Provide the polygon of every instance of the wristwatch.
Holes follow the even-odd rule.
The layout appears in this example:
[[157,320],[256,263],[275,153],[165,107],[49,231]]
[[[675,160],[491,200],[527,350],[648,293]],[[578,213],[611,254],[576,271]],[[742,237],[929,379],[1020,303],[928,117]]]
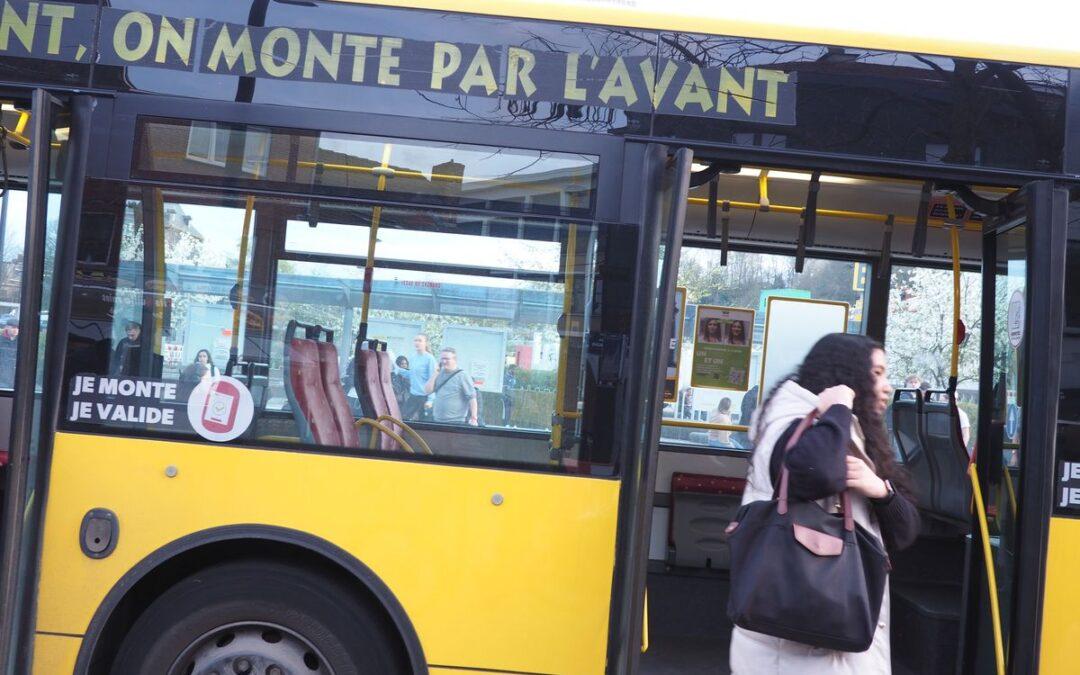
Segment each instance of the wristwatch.
[[891,502],[895,496],[896,492],[893,485],[890,480],[886,479],[882,482],[884,482],[887,492],[885,496],[881,498],[871,498],[871,501],[875,504],[885,505]]

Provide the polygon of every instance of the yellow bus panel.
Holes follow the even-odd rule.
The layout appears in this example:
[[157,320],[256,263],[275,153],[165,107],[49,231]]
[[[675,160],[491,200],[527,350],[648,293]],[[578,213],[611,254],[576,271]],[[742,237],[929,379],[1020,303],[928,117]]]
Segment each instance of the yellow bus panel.
[[1080,614],[1075,610],[1080,604],[1080,576],[1077,572],[1077,562],[1080,558],[1080,520],[1064,518],[1051,518],[1048,536],[1040,658],[1040,673],[1044,675],[1070,675],[1077,672],[1075,649],[1080,642]]
[[74,669],[81,640],[77,637],[40,634],[35,635],[34,650],[35,657],[32,671],[33,675],[55,675],[59,674],[70,675]]
[[[82,635],[103,598],[127,570],[156,550],[186,535],[223,525],[260,524],[287,528],[317,536],[351,553],[378,575],[395,595],[415,627],[429,664],[546,673],[601,673],[604,669],[615,540],[619,482],[612,480],[350,457],[62,433],[56,435],[46,515],[37,622],[38,631]],[[77,536],[85,512],[104,507],[118,514],[118,545],[110,556],[96,561],[82,554]],[[505,498],[499,507],[492,503],[496,492]],[[175,478],[165,476],[170,465],[178,469]]]

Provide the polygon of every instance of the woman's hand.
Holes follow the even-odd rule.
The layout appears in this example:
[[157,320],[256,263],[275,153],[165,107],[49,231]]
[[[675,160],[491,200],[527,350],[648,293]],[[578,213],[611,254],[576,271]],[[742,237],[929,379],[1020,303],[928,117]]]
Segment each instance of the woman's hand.
[[885,483],[866,463],[863,459],[849,455],[846,458],[847,468],[846,487],[866,497],[874,499],[884,499],[888,494],[888,489]]
[[845,385],[837,385],[823,390],[819,395],[819,411],[823,413],[828,410],[831,406],[839,404],[851,409],[853,405],[855,395],[853,390],[849,387]]

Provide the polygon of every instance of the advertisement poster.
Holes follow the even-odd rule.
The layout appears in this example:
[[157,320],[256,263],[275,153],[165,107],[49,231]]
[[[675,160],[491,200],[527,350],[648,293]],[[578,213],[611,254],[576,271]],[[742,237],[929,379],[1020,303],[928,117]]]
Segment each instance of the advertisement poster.
[[675,402],[678,398],[678,384],[684,321],[686,302],[686,289],[678,286],[675,291],[675,297],[673,305],[671,333],[664,389],[664,402]]
[[691,386],[714,388],[736,391],[746,391],[748,387],[754,324],[754,310],[749,309],[699,305],[697,311],[691,379]]
[[778,382],[796,369],[816,342],[828,333],[846,333],[849,316],[849,304],[842,302],[789,297],[769,297],[767,303],[763,341],[761,375],[759,391],[763,397]]

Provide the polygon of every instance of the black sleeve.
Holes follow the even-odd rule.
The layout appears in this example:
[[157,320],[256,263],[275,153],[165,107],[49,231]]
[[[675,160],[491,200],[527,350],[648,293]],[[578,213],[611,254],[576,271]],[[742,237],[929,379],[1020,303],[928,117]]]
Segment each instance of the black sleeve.
[[782,463],[786,463],[789,473],[789,497],[804,500],[815,500],[842,492],[846,486],[846,457],[850,440],[852,411],[844,405],[834,405],[821,415],[817,423],[806,431],[795,445],[785,454],[785,448],[799,421],[793,422],[774,445],[770,461],[770,474],[774,485],[778,485]]
[[885,501],[872,501],[874,512],[878,519],[885,545],[889,551],[898,551],[908,547],[914,542],[920,532],[920,518],[916,507],[913,502],[901,493],[897,491],[891,498]]

